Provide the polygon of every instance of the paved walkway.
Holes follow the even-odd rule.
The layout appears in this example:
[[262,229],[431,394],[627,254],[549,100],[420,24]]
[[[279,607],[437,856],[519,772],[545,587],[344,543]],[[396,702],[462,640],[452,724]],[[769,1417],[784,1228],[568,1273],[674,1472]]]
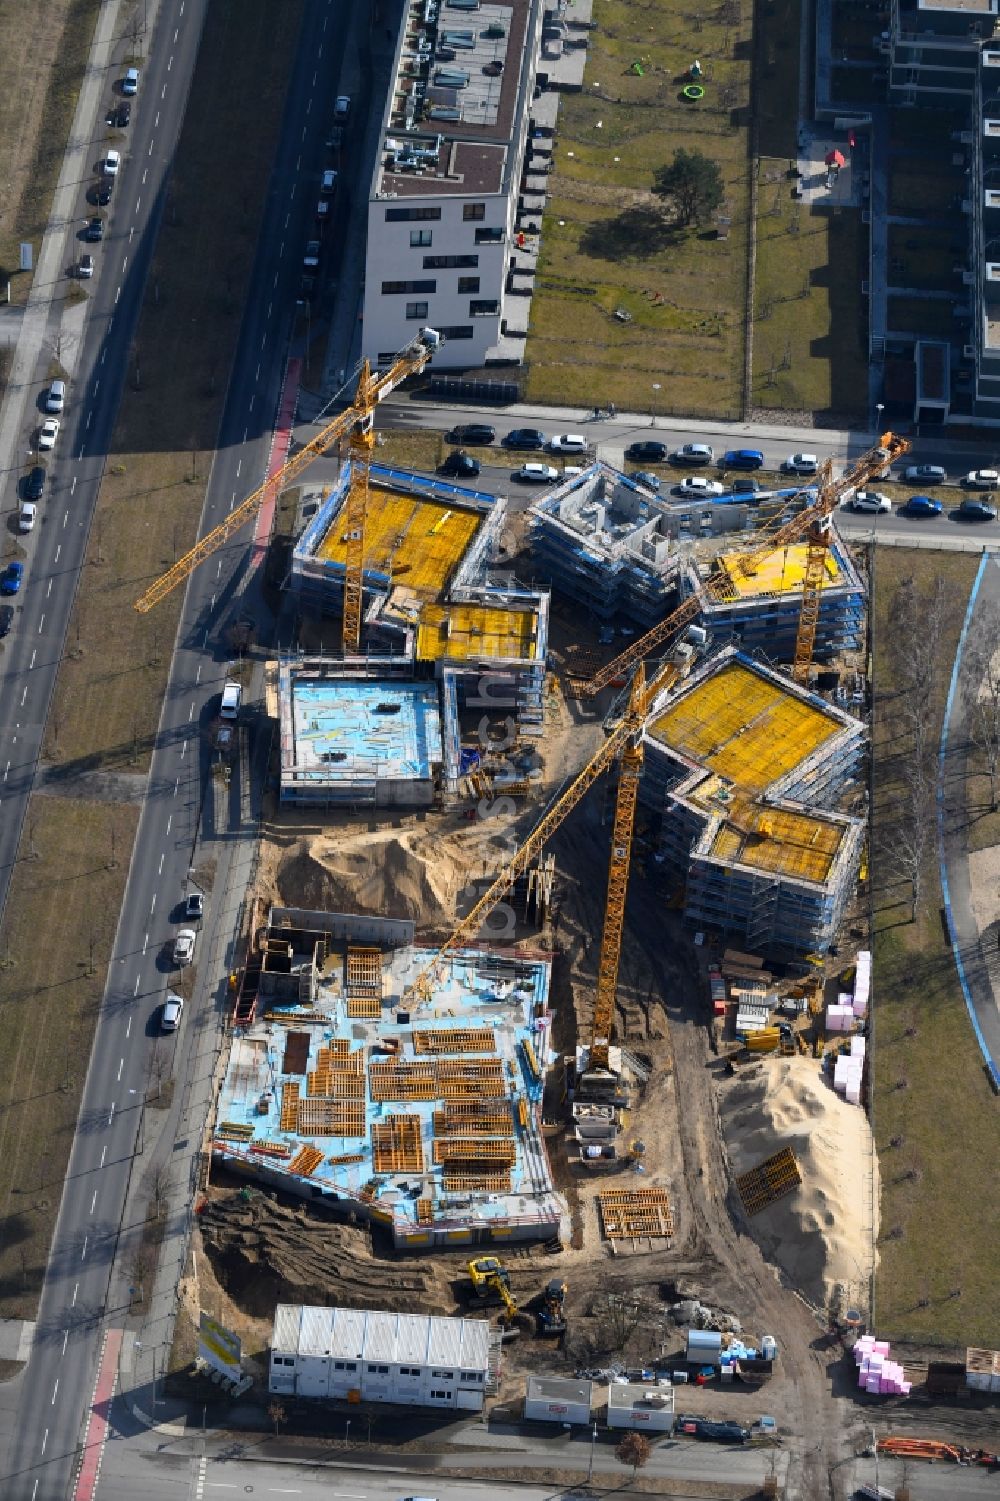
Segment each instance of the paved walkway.
[[984,556],[959,644],[940,747],[938,795],[938,836],[946,912],[955,958],[977,1040],[996,1087],[1000,1089],[1000,963],[997,955],[998,935],[996,923],[985,933],[981,932],[973,910],[970,865],[968,854],[967,755],[969,742],[968,711],[977,698],[979,684],[974,653],[968,648],[976,633],[1000,605],[1000,564],[995,557]]

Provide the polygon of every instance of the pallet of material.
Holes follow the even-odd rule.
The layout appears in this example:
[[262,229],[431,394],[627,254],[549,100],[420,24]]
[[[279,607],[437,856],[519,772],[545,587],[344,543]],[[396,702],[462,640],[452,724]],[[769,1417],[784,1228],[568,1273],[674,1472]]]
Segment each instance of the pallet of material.
[[349,945],[347,949],[346,966],[346,993],[348,997],[374,997],[381,1001],[382,987],[382,959],[381,950],[377,948]]
[[510,1191],[511,1183],[510,1170],[473,1170],[463,1166],[448,1166],[443,1167],[442,1184],[444,1192],[449,1193],[464,1194],[476,1192],[495,1193],[506,1193]]
[[423,1172],[424,1158],[421,1136],[421,1117],[413,1114],[395,1114],[371,1125],[371,1133],[373,1168],[376,1173]]
[[485,1059],[480,1061],[439,1060],[437,1067],[438,1084],[440,1097],[446,1101],[461,1100],[478,1097],[501,1098],[507,1091],[502,1059]]
[[388,1061],[369,1063],[369,1085],[372,1101],[376,1103],[434,1100],[439,1094],[435,1062],[405,1062]]
[[748,1217],[757,1214],[782,1197],[795,1190],[802,1183],[801,1175],[794,1152],[791,1148],[785,1148],[736,1178],[736,1187]]
[[255,1142],[251,1142],[249,1146],[250,1151],[258,1154],[276,1158],[288,1158],[291,1154],[291,1148],[287,1143],[270,1140],[261,1140]]
[[417,1054],[430,1054],[435,1055],[473,1053],[495,1054],[497,1050],[496,1037],[493,1028],[456,1029],[428,1029],[414,1030],[412,1035],[414,1050]]
[[350,1071],[329,1067],[307,1074],[307,1092],[310,1097],[323,1097],[344,1100],[363,1101],[365,1094],[365,1083],[363,1075]]
[[524,1038],[521,1044],[522,1052],[530,1074],[535,1080],[540,1080],[542,1075],[539,1063],[533,1044],[530,1039]]
[[298,1124],[298,1116],[300,1087],[297,1081],[290,1081],[282,1086],[281,1103],[279,1126],[280,1131],[296,1132]]
[[345,1166],[363,1162],[366,1155],[363,1151],[356,1153],[344,1153],[331,1156],[326,1159],[328,1165],[333,1166]]
[[382,1009],[382,1002],[380,997],[372,996],[355,995],[348,997],[346,1005],[348,1019],[357,1019],[376,1020],[380,1018]]
[[367,1131],[365,1104],[363,1100],[339,1100],[327,1098],[311,1098],[299,1101],[298,1133],[304,1136],[335,1136],[347,1138],[363,1138]]
[[493,1165],[512,1167],[516,1159],[516,1149],[512,1141],[480,1138],[463,1140],[464,1139],[435,1139],[433,1146],[433,1158],[435,1165],[447,1165],[463,1163],[486,1166]]
[[609,1240],[645,1237],[671,1237],[675,1231],[668,1196],[665,1190],[656,1187],[630,1190],[616,1189],[604,1190],[597,1194],[604,1234]]
[[329,1017],[323,1012],[312,1009],[300,1009],[295,1011],[283,1010],[265,1012],[263,1018],[266,1021],[289,1026],[303,1022],[323,1023],[329,1021]]
[[359,1075],[364,1074],[364,1048],[352,1049],[348,1039],[332,1039],[329,1043],[318,1048],[316,1058],[316,1070],[328,1068],[342,1072],[353,1072]]
[[433,1219],[433,1202],[430,1198],[422,1197],[416,1201],[416,1211],[417,1223],[420,1225],[428,1225],[432,1223]]
[[434,1111],[432,1119],[434,1135],[438,1137],[471,1136],[512,1137],[514,1133],[512,1118],[508,1109],[497,1110],[495,1101],[476,1101],[458,1101],[444,1109]]
[[215,1135],[223,1139],[247,1142],[252,1138],[254,1130],[253,1125],[230,1121],[223,1121],[217,1126]]
[[322,1152],[311,1146],[306,1145],[301,1147],[288,1164],[288,1170],[299,1176],[308,1177],[312,1175],[323,1160]]

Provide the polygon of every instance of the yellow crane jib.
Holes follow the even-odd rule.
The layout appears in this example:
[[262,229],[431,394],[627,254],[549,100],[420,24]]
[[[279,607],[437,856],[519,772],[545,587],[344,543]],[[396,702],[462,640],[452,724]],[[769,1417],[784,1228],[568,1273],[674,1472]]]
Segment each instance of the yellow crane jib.
[[[133,604],[139,614],[147,613],[255,517],[271,494],[277,495],[338,440],[348,436],[354,465],[345,510],[348,535],[348,551],[345,576],[345,650],[348,636],[357,650],[361,615],[361,584],[364,554],[364,522],[367,499],[367,466],[374,443],[374,409],[407,377],[422,370],[442,343],[442,336],[431,328],[423,328],[417,339],[399,354],[385,373],[374,375],[368,362],[363,363],[352,405],[332,419],[316,436],[244,499],[219,526],[215,527],[158,579]],[[349,614],[351,631],[346,628]]]

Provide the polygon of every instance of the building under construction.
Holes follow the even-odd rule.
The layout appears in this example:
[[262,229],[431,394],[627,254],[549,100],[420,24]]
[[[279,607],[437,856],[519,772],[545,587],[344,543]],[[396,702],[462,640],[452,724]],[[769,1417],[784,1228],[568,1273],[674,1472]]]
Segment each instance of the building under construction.
[[541,1128],[542,1086],[550,1039],[549,964],[543,957],[507,957],[465,950],[453,953],[418,999],[410,988],[434,952],[414,948],[412,922],[273,907],[256,933],[243,989],[214,1128],[213,1153],[216,1162],[386,1227],[399,1248],[552,1238],[563,1230],[564,1203],[554,1188]]
[[800,954],[824,950],[833,939],[854,884],[863,842],[863,820],[837,811],[857,778],[866,732],[861,722],[732,647],[706,661],[649,722],[644,739],[645,765],[639,798],[662,820],[659,860],[683,888],[686,920],[695,928],[719,933],[756,952]]

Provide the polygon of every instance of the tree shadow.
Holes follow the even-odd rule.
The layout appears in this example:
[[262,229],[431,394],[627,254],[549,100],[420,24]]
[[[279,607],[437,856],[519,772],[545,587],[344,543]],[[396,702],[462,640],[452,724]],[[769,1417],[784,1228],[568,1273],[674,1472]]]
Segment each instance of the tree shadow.
[[646,205],[637,205],[627,209],[615,218],[597,221],[588,226],[581,237],[580,245],[583,252],[592,257],[611,261],[644,259],[678,243],[683,236],[681,231],[667,220],[659,209]]

